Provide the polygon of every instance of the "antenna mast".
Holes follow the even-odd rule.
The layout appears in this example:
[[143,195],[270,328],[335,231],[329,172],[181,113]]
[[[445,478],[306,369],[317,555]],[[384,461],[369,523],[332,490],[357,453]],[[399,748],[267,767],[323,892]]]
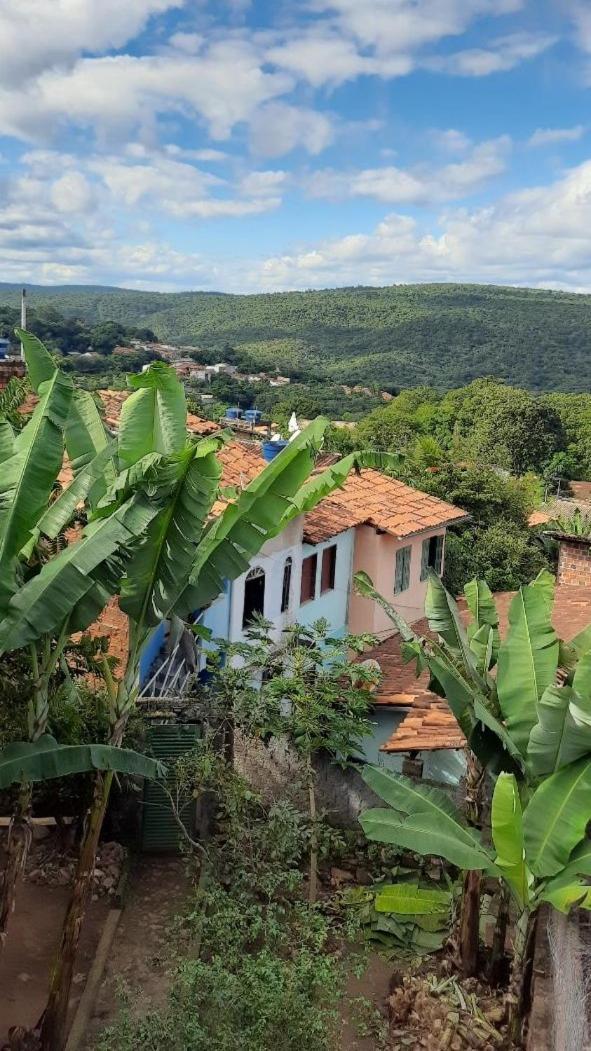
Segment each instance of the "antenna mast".
[[[26,289],[23,287],[21,297],[21,323],[20,328],[26,330],[27,320],[27,310]],[[21,359],[25,360],[24,359],[24,347],[21,341]]]

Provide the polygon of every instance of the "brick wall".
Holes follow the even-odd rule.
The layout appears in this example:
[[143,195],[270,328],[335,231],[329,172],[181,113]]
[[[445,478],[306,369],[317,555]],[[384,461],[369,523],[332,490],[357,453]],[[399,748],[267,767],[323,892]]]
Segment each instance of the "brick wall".
[[568,540],[560,540],[559,545],[559,557],[557,577],[557,584],[591,586],[591,544],[587,542],[579,542]]
[[25,364],[19,359],[14,358],[0,361],[0,389],[4,389],[7,385],[10,379],[14,377],[21,378],[25,375]]

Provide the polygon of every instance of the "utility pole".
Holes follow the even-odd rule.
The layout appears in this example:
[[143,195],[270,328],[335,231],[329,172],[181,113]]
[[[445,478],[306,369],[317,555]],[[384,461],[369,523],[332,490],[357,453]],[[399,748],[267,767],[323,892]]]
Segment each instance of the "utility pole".
[[[21,297],[21,321],[20,325],[21,329],[26,330],[27,318],[27,310],[26,289],[23,287]],[[24,352],[24,347],[21,341],[21,358],[23,361],[25,357]]]

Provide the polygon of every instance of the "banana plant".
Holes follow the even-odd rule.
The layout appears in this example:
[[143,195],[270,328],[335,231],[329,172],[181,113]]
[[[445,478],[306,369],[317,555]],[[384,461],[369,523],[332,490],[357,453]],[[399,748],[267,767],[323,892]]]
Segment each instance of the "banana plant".
[[[320,419],[312,423],[235,498],[217,518],[211,513],[218,494],[221,470],[217,455],[225,436],[196,441],[187,437],[185,392],[171,367],[156,362],[146,373],[129,379],[132,392],[123,405],[116,440],[98,430],[91,403],[83,397],[74,420],[70,412],[62,422],[65,445],[75,469],[74,490],[31,519],[29,543],[62,527],[72,513],[74,496],[84,494],[90,518],[81,540],[45,565],[10,598],[0,625],[0,650],[34,645],[65,630],[84,630],[97,616],[108,597],[117,592],[121,609],[128,617],[128,655],[121,677],[116,681],[105,664],[105,678],[109,696],[110,746],[119,749],[138,694],[139,661],[144,644],[156,624],[173,617],[185,617],[214,600],[228,581],[243,573],[264,543],[278,534],[293,518],[308,510],[344,481],[348,472],[366,461],[358,454],[310,478],[328,421]],[[77,875],[51,977],[49,999],[42,1026],[42,1045],[55,1051],[64,1045],[66,1016],[76,950],[113,774],[109,769],[96,777],[94,798],[82,842]],[[55,365],[38,342],[25,344],[35,361],[31,382],[42,392],[45,384],[55,383]],[[142,517],[137,527],[124,532],[131,514]],[[100,549],[104,556],[100,562],[93,559]]]
[[[0,949],[5,942],[9,919],[14,910],[18,878],[26,860],[30,838],[29,823],[33,781],[62,775],[68,773],[73,754],[52,742],[50,764],[46,747],[50,683],[72,632],[87,626],[115,591],[134,542],[156,511],[141,494],[134,497],[112,519],[83,532],[81,541],[48,560],[46,551],[40,556],[39,541],[55,541],[72,518],[79,503],[90,497],[97,482],[108,472],[108,440],[94,404],[91,410],[86,392],[76,392],[70,379],[58,371],[41,343],[22,332],[30,381],[39,399],[30,421],[15,435],[7,421],[3,424],[0,445],[0,653],[27,645],[34,682],[28,713],[29,741],[19,746],[27,752],[27,765],[14,764],[12,752],[16,744],[0,755],[0,778],[5,788],[7,776],[20,785],[10,828],[8,854],[3,879],[0,906]],[[97,752],[87,749],[78,753],[79,771],[89,772],[103,768],[124,772],[121,758],[113,749],[102,750],[100,763],[96,763]],[[76,478],[55,502],[50,502],[64,455],[64,442],[72,454]],[[54,578],[60,581],[59,597],[53,608],[47,605],[47,583]],[[146,776],[154,776],[159,768],[147,759],[142,765]],[[40,561],[44,561],[43,573],[38,573]],[[97,498],[103,490],[94,489]]]
[[[445,697],[466,739],[468,817],[477,828],[481,824],[485,781],[483,770],[493,775],[502,771],[514,774],[522,791],[530,789],[563,766],[591,753],[591,633],[588,628],[567,644],[559,640],[552,625],[554,579],[544,570],[531,584],[520,589],[510,605],[508,631],[500,638],[498,613],[491,592],[484,581],[470,581],[463,590],[470,618],[466,628],[457,604],[434,573],[429,576],[425,612],[434,638],[420,637],[376,590],[365,573],[356,575],[357,590],[380,603],[402,634],[407,659],[417,659],[417,672],[428,668],[431,690]],[[475,974],[478,964],[480,879],[477,868],[466,874],[460,921],[460,952],[464,973]],[[499,910],[499,931],[507,919],[502,904]]]
[[363,775],[367,784],[389,806],[366,810],[359,820],[368,839],[410,849],[422,855],[437,855],[462,870],[477,870],[503,881],[518,913],[513,952],[510,1005],[510,1025],[513,1038],[519,1040],[528,992],[536,917],[542,902],[566,914],[574,905],[591,910],[591,841],[585,834],[591,814],[591,756],[587,756],[559,769],[537,785],[523,804],[519,786],[514,774],[500,773],[496,780],[491,806],[489,835],[484,837],[471,828],[443,791],[418,784],[401,775],[367,765]]

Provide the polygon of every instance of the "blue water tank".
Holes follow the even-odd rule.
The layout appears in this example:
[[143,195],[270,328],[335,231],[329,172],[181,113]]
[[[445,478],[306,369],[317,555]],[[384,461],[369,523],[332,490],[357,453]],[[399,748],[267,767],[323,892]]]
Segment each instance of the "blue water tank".
[[0,337],[0,358],[5,358],[9,355],[10,351],[10,341],[8,338]]
[[262,411],[255,409],[247,409],[244,413],[244,420],[249,423],[254,424],[258,424],[262,417]]
[[286,448],[289,442],[285,440],[278,440],[274,441],[267,441],[262,443],[262,450],[263,458],[268,462],[270,462]]
[[237,420],[241,418],[243,409],[236,407],[226,409],[226,419]]

